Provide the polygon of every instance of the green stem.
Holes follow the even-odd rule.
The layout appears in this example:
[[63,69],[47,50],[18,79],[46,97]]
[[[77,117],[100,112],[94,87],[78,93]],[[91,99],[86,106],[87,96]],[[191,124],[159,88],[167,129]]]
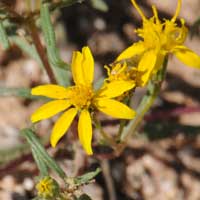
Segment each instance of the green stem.
[[[116,140],[118,144],[119,141],[120,143],[120,139],[125,126],[127,124],[127,120],[123,119],[121,120],[120,121],[120,126],[118,132]],[[129,106],[130,104],[131,99],[133,92],[133,90],[131,90],[128,95],[128,97],[126,97],[123,101],[123,103]]]
[[120,142],[121,143],[123,143],[120,150],[123,150],[125,146],[126,142],[131,135],[135,132],[138,126],[142,121],[144,116],[149,110],[153,104],[160,91],[162,83],[165,77],[166,70],[168,58],[166,57],[164,61],[162,69],[159,71],[157,73],[154,80],[150,81],[147,87],[147,92],[145,96],[143,98],[136,112],[137,114],[135,118],[129,122],[129,124],[124,129],[121,135]]
[[113,139],[113,138],[108,135],[103,129],[100,122],[94,117],[93,116],[94,123],[97,129],[99,129],[100,132],[102,136],[105,140],[107,143],[108,141],[108,144],[112,146],[113,149],[116,149],[117,145],[117,144]]

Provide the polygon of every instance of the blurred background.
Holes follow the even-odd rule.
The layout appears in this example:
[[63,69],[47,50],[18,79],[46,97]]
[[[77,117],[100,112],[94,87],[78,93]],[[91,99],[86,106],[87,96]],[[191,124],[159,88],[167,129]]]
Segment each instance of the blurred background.
[[[159,97],[156,101],[154,106],[147,115],[137,135],[130,140],[127,147],[120,157],[109,159],[111,170],[107,173],[102,173],[97,176],[96,182],[84,187],[84,191],[95,200],[143,200],[200,200],[200,92],[200,70],[186,67],[175,58],[170,56],[166,79]],[[103,66],[112,62],[119,53],[138,39],[134,32],[135,28],[141,26],[141,18],[128,0],[87,0],[82,3],[61,9],[51,14],[55,29],[58,48],[62,59],[70,63],[73,50],[80,50],[85,44],[90,47],[96,60],[95,69],[96,80],[106,72]],[[38,172],[28,148],[19,134],[19,130],[30,125],[30,114],[43,102],[28,100],[17,97],[9,97],[5,95],[0,98],[0,200],[28,200],[34,197],[35,193],[33,176],[37,176]],[[0,87],[29,88],[41,84],[48,83],[48,77],[42,70],[39,63],[26,54],[16,45],[4,51],[0,45]],[[76,155],[72,154],[72,140],[77,139],[69,132],[56,149],[50,149],[47,141],[45,143],[49,151],[70,175],[79,174],[99,166],[104,166],[102,162],[103,157],[87,158],[78,143],[74,145],[78,148]],[[190,31],[185,44],[200,55],[200,42],[199,27],[193,25],[200,18],[200,0],[184,0],[179,18],[184,18]],[[158,0],[137,0],[147,16],[152,16],[151,4],[155,4],[158,9],[160,17],[168,19],[172,17],[176,7],[177,1],[170,0],[166,1]],[[38,133],[44,137],[49,135],[52,125],[52,120],[45,120],[38,124]],[[104,129],[111,133],[115,133],[117,129],[115,121],[102,117]],[[18,13],[22,13],[24,6],[24,0],[9,1]],[[137,88],[132,107],[136,107],[145,91]],[[113,181],[112,186],[113,190],[109,190],[107,176]]]

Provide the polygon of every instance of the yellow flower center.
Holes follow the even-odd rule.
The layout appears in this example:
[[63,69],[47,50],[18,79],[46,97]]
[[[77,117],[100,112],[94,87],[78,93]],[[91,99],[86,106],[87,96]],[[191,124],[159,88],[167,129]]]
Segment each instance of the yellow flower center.
[[46,199],[46,198],[50,198],[55,197],[53,196],[59,192],[59,187],[56,181],[50,177],[44,177],[44,178],[40,180],[38,184],[36,186],[38,193],[38,195]]
[[142,85],[142,81],[141,78],[144,74],[146,72],[142,71],[139,71],[138,68],[131,65],[130,64],[130,68],[125,61],[122,65],[122,63],[118,63],[115,65],[111,66],[111,68],[110,68],[107,66],[104,67],[107,69],[108,78],[105,80],[109,82],[116,81],[135,81],[135,83],[137,86],[141,86]]
[[154,18],[149,19],[151,20],[145,20],[143,23],[143,28],[141,29],[137,29],[136,31],[141,38],[143,38],[144,44],[146,47],[147,48],[159,48],[161,44],[161,40],[162,26],[161,24],[155,24],[154,22]]
[[126,81],[130,80],[130,75],[128,67],[126,63],[118,63],[115,65],[111,66],[111,68],[110,68],[107,66],[104,67],[107,69],[108,78],[107,80],[111,82],[114,81],[122,81],[120,80]]
[[76,85],[70,88],[69,97],[68,97],[73,105],[79,109],[82,109],[87,108],[91,105],[92,99],[94,95],[94,92],[91,86],[81,85]]

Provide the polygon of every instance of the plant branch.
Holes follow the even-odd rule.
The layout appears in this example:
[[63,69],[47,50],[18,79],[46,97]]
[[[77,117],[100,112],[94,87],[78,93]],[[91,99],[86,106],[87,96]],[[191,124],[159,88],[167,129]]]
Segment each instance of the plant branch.
[[149,110],[153,104],[160,91],[162,83],[165,77],[166,70],[168,58],[166,57],[164,61],[163,66],[160,71],[159,70],[155,76],[154,80],[150,81],[147,87],[147,92],[145,96],[143,98],[136,112],[137,114],[134,119],[130,121],[128,125],[124,129],[121,135],[120,141],[121,145],[119,147],[118,152],[121,152],[125,147],[128,139],[136,130],[138,126],[142,121],[144,117],[144,116]]
[[113,181],[110,167],[109,162],[108,160],[102,160],[101,162],[101,166],[102,172],[104,176],[104,178],[108,192],[109,198],[111,200],[117,200],[116,192],[115,190],[114,183]]
[[56,84],[57,82],[48,60],[45,50],[41,43],[41,41],[39,37],[37,28],[34,22],[33,21],[29,21],[31,22],[27,23],[28,25],[29,31],[34,44],[36,48],[40,58],[42,62],[47,73],[51,83],[52,83]]
[[116,150],[118,146],[114,139],[107,134],[103,129],[101,125],[101,124],[98,119],[97,120],[95,116],[93,116],[94,123],[97,129],[99,129],[101,136],[105,139],[106,143],[107,141],[109,145],[115,150]]

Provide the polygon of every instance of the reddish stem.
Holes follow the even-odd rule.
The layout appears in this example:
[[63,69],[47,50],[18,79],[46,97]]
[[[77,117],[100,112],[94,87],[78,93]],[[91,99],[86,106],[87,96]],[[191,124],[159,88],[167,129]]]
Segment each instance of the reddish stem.
[[39,37],[37,28],[34,22],[31,22],[27,25],[29,25],[29,31],[36,48],[40,58],[49,77],[51,83],[57,84],[55,83],[57,82],[51,67],[50,65],[47,57],[46,54],[44,47],[42,45],[41,41]]

